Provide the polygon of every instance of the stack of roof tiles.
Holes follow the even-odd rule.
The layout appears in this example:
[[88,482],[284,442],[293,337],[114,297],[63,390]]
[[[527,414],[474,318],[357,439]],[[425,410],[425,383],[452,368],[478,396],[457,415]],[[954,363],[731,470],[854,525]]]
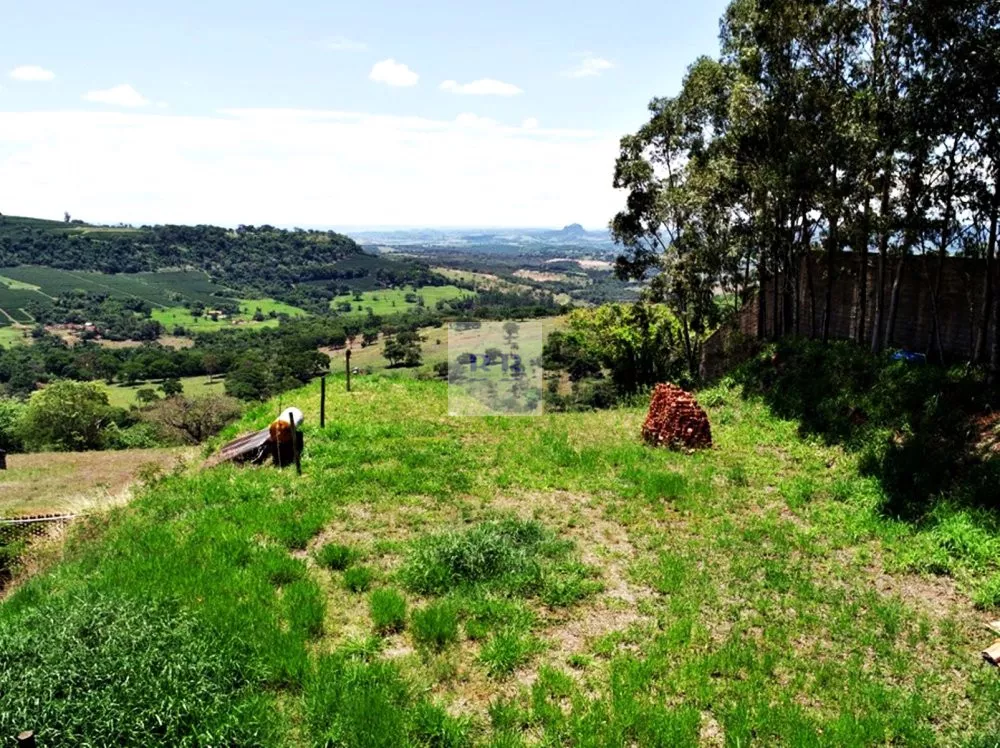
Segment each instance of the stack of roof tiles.
[[652,445],[686,449],[707,448],[712,446],[711,430],[707,414],[698,404],[694,397],[677,386],[669,383],[661,383],[656,386],[652,397],[648,414],[642,428],[643,439]]

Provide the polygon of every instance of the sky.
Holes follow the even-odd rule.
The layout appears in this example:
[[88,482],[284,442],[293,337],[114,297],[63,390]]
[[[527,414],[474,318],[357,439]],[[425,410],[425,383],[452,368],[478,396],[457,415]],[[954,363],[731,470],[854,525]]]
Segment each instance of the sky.
[[425,226],[554,227],[576,222],[590,228],[603,227],[625,199],[610,186],[619,138],[643,124],[651,97],[676,94],[687,67],[700,55],[717,53],[718,22],[726,0],[590,0],[367,2],[220,0],[176,0],[170,3],[51,0],[45,3],[13,2],[3,9],[4,42],[0,47],[0,213],[61,219],[64,211],[91,222],[255,224],[357,228]]

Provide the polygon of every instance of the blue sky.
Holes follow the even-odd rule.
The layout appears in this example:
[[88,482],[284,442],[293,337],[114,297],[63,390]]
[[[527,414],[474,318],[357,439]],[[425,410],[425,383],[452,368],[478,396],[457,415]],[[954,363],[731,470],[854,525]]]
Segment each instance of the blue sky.
[[288,225],[384,226],[421,225],[555,226],[576,221],[591,227],[603,226],[623,199],[609,187],[617,139],[642,123],[649,98],[676,92],[685,68],[700,54],[715,54],[722,1],[470,3],[195,2],[163,4],[112,2],[14,3],[4,11],[4,42],[0,49],[0,212],[59,217],[64,210],[93,221],[253,223]]

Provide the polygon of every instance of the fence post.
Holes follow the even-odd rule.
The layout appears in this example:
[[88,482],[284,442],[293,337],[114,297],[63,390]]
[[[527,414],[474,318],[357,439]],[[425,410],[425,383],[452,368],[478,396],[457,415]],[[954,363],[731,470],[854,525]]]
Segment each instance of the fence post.
[[321,378],[320,424],[321,429],[325,428],[325,417],[326,395],[326,377],[324,374]]
[[291,441],[293,458],[297,474],[301,476],[301,465],[298,444],[298,438],[294,415],[289,414],[289,419],[291,430]]
[[351,365],[350,367],[351,350],[352,349],[348,348],[345,353],[346,379],[346,388],[347,392],[351,392]]
[[36,748],[36,739],[33,731],[28,730],[20,733],[16,736],[16,741],[18,748]]

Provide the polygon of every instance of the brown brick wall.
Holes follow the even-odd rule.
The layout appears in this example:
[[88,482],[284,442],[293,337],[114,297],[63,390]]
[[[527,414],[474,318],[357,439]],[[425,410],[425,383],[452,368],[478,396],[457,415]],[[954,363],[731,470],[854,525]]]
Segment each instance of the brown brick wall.
[[[946,356],[962,359],[970,355],[974,341],[976,325],[980,315],[985,264],[982,260],[947,257],[942,266],[937,304],[941,343]],[[933,327],[932,290],[937,281],[939,260],[933,257],[908,257],[905,261],[901,278],[898,309],[892,339],[885,342],[889,345],[921,353],[930,352]],[[803,259],[797,278],[793,279],[791,286],[798,289],[797,302],[793,304],[793,332],[808,337],[821,337],[827,277],[825,255],[815,255]],[[831,338],[854,338],[859,324],[857,298],[861,256],[843,252],[836,265],[830,331]],[[867,266],[866,340],[870,340],[875,313],[877,277],[877,257],[869,254]],[[740,312],[739,329],[748,336],[757,336],[759,299],[754,299]],[[774,331],[773,278],[765,281],[766,333]],[[898,258],[887,261],[885,283],[886,317]],[[785,279],[778,277],[779,290]],[[809,286],[811,274],[812,294]]]

